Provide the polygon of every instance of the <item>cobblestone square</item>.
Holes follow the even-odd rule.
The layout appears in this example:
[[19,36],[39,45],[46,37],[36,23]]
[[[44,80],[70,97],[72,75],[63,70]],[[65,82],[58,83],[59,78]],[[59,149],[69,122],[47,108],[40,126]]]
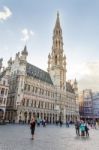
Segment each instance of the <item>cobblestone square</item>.
[[0,126],[0,150],[39,150],[80,150],[99,150],[99,130],[91,129],[90,130],[90,137],[88,138],[84,138],[78,137],[75,135],[75,131],[74,127],[66,128],[65,126],[61,127],[52,125],[47,126],[46,128],[42,127],[36,127],[35,134],[35,138],[33,141],[29,138],[31,138],[29,125],[3,125],[5,126]]

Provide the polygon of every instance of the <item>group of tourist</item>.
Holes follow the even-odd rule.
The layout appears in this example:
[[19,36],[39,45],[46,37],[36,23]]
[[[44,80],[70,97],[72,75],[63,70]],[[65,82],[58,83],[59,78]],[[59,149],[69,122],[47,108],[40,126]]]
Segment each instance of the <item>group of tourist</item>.
[[[76,121],[75,123],[75,127],[77,136],[89,136],[89,130],[88,123],[81,120],[82,121]],[[37,123],[37,126],[40,126],[40,121],[38,121],[36,122],[34,118],[33,116],[30,122],[30,126],[32,138],[32,141],[34,139],[34,135],[36,123]],[[43,127],[46,126],[46,121],[45,120],[43,121],[42,122]],[[60,121],[60,126],[62,126],[61,123]],[[68,127],[69,127],[69,126],[68,125]]]
[[84,120],[79,120],[81,121],[76,121],[75,125],[76,133],[77,136],[81,136],[84,137],[84,136],[88,137],[89,135],[89,127],[88,123],[83,121]]
[[[79,120],[78,119],[75,123],[76,134],[77,136],[86,137],[84,136],[89,137],[89,127],[91,127],[92,129],[93,125],[96,130],[96,123],[93,123],[93,124],[87,121]],[[38,127],[39,126],[41,125],[39,124],[42,124],[44,128],[46,125],[46,120],[45,119],[41,121],[38,119],[39,120],[35,120],[35,119],[33,116],[30,122],[30,126],[32,138],[32,141],[34,139],[34,135],[36,123]],[[59,121],[55,123],[57,124],[56,125],[60,124],[60,128],[61,127],[63,123],[61,122],[63,121]],[[66,123],[67,128],[68,127],[69,127],[70,122],[68,120]]]

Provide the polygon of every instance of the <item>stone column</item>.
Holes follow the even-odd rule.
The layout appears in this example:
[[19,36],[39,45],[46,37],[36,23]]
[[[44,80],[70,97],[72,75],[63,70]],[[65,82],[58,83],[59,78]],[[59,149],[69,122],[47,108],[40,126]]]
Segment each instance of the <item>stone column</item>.
[[29,123],[29,112],[27,112],[27,119],[26,123]]
[[51,123],[53,123],[53,114],[51,114]]

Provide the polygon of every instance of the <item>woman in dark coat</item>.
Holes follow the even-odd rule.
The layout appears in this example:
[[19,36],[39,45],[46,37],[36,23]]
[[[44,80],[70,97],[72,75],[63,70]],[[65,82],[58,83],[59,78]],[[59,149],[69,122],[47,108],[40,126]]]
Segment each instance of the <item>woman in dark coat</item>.
[[32,138],[32,141],[34,139],[34,135],[35,129],[35,123],[36,125],[35,120],[33,116],[30,122],[30,126]]

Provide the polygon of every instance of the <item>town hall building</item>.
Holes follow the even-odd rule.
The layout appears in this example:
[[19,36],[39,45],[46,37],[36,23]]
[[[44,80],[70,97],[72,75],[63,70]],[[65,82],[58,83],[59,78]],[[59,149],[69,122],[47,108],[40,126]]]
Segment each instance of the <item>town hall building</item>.
[[27,58],[29,54],[29,50],[28,52],[26,45],[24,48],[21,52],[16,53],[15,59],[10,58],[8,62],[8,66],[0,73],[2,78],[2,75],[6,77],[8,79],[9,87],[8,97],[7,100],[6,105],[5,120],[20,122],[20,121],[28,123],[33,115],[35,118],[46,119],[47,122],[52,123],[56,122],[56,120],[63,120],[61,121],[65,122],[68,120],[74,121],[79,117],[79,113],[78,96],[78,87],[76,79],[72,82],[71,81],[67,81],[66,72],[67,74],[66,63],[66,57],[64,53],[63,47],[63,43],[62,30],[60,23],[59,13],[57,13],[57,16],[55,26],[53,32],[53,38],[52,49],[49,55],[48,56],[48,66],[47,71],[45,71],[27,62]]

